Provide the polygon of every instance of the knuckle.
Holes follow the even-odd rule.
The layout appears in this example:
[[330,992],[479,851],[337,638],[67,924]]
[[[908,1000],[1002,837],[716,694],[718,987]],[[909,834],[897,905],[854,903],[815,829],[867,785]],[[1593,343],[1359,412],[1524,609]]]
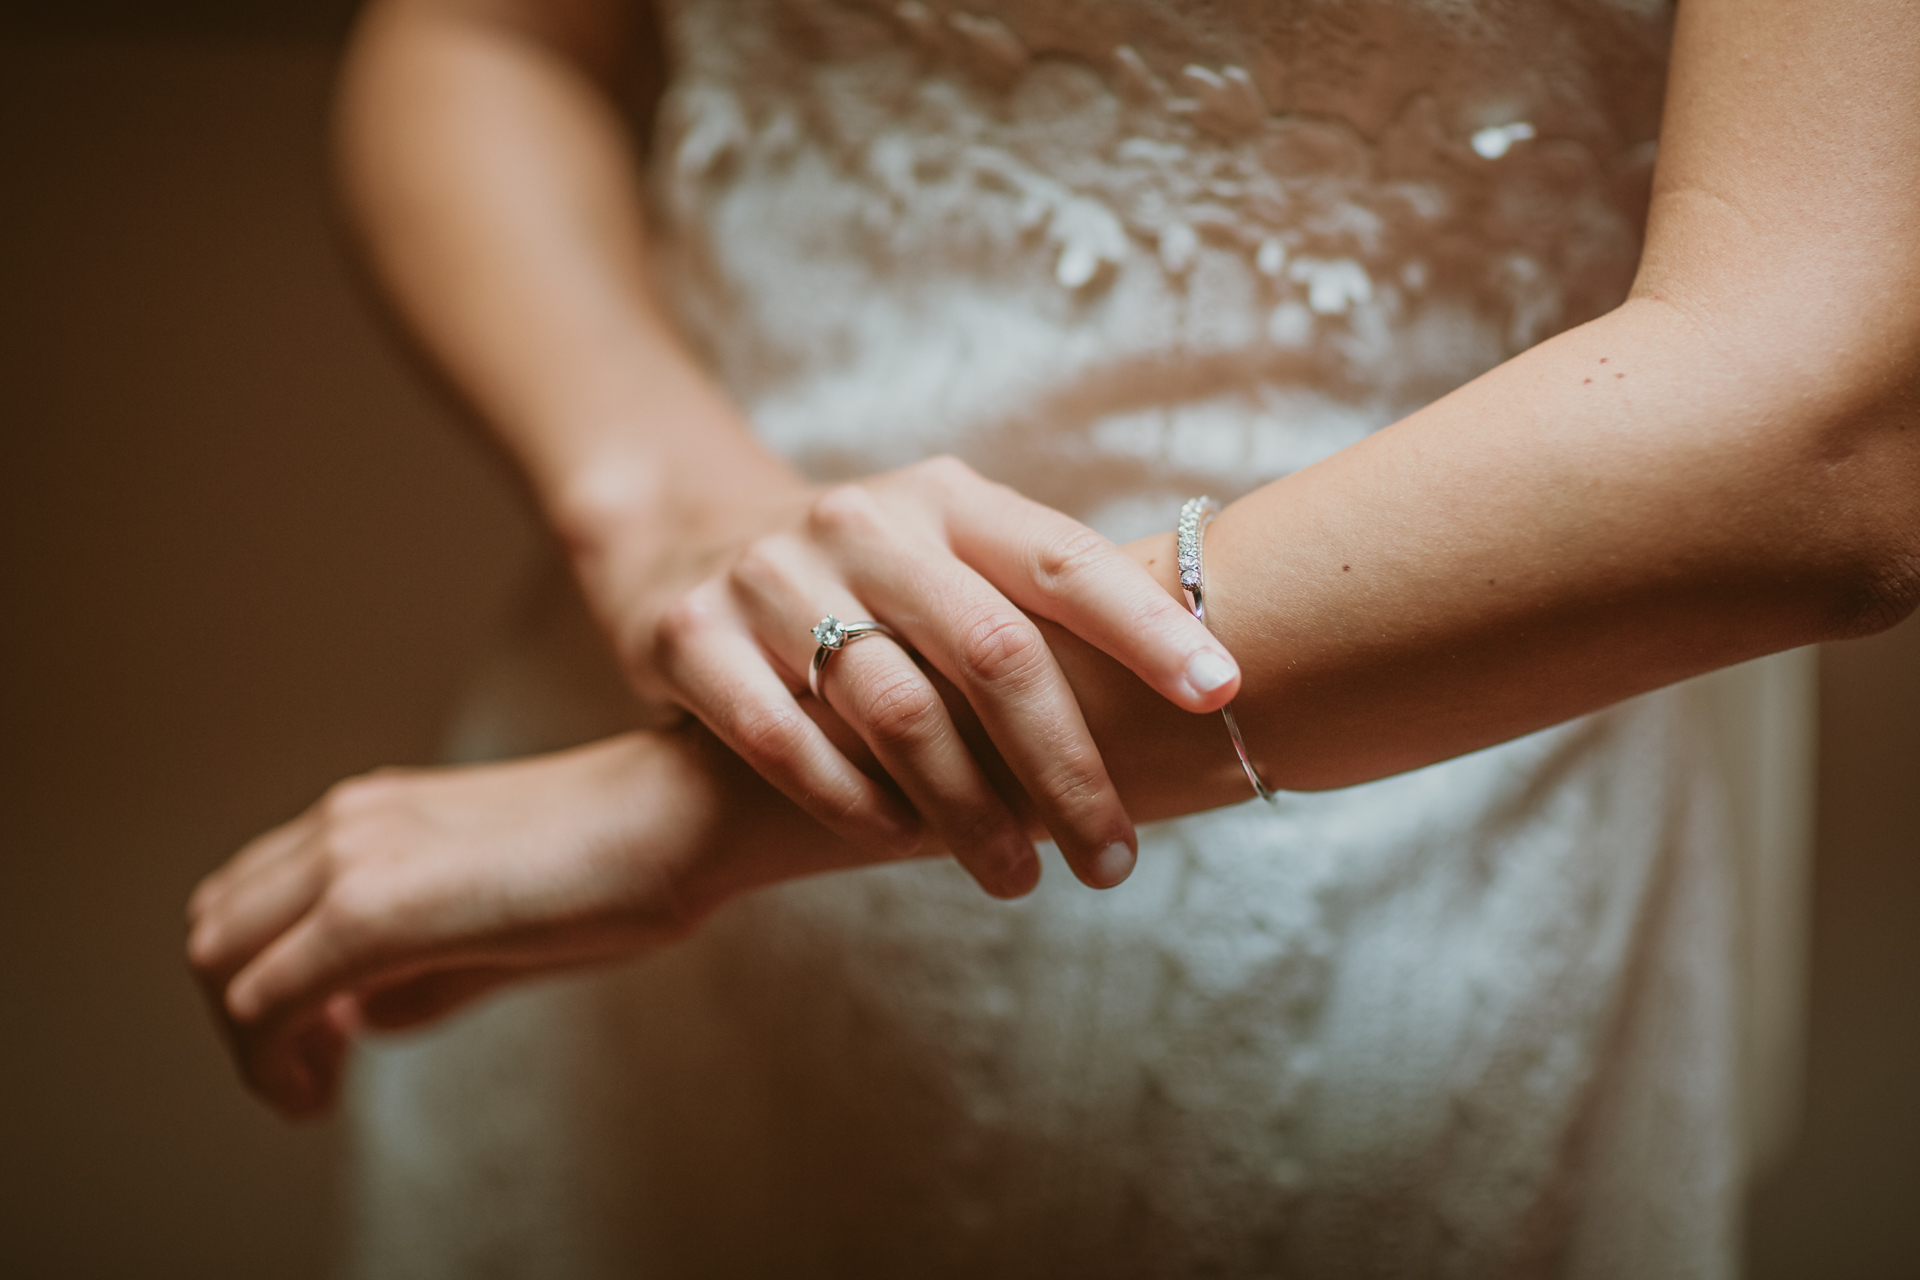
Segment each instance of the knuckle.
[[223,880],[219,872],[203,878],[194,889],[188,901],[186,915],[190,927],[205,918],[220,895]]
[[740,755],[763,770],[770,768],[785,770],[798,763],[804,752],[803,716],[796,710],[778,707],[754,706],[742,710],[734,716],[731,727],[735,746]]
[[330,827],[351,816],[359,811],[365,794],[364,779],[355,777],[333,783],[322,796],[316,807],[320,818]]
[[916,676],[903,675],[870,688],[861,698],[861,712],[872,740],[879,746],[901,747],[925,741],[936,731],[943,708],[931,685]]
[[1095,571],[1106,559],[1112,547],[1108,540],[1090,528],[1076,524],[1072,528],[1044,537],[1037,542],[1032,551],[1032,572],[1036,582],[1049,591],[1056,591],[1071,582]]
[[982,479],[973,468],[956,456],[949,454],[940,454],[928,458],[914,465],[914,471],[926,479],[941,487],[952,488],[978,482]]
[[330,950],[341,956],[366,956],[376,951],[394,913],[394,905],[376,879],[368,876],[347,875],[334,882],[317,913],[317,919]]
[[784,539],[770,536],[755,539],[744,548],[728,571],[729,581],[734,587],[754,591],[781,580],[786,574],[788,557]]
[[330,828],[353,824],[391,801],[404,782],[406,771],[395,768],[384,768],[336,782],[324,794],[319,804],[319,814]]
[[950,816],[944,824],[943,836],[953,852],[960,853],[993,849],[1001,843],[1005,836],[1006,820],[1001,811],[991,804],[977,804],[965,808]]
[[970,680],[978,684],[995,684],[1020,681],[1030,676],[1043,659],[1045,645],[1036,627],[1023,616],[999,610],[986,611],[963,631],[958,657],[962,668]]
[[828,488],[814,499],[808,517],[810,526],[819,533],[828,536],[843,536],[871,530],[881,522],[881,513],[878,501],[863,485],[843,484]]
[[697,592],[684,595],[673,601],[661,614],[656,631],[656,646],[660,655],[668,658],[688,650],[712,624],[712,610],[707,601]]
[[338,881],[354,867],[375,862],[385,850],[400,844],[399,834],[405,825],[386,813],[363,808],[329,823],[319,848],[319,858],[329,881]]
[[1099,809],[1109,790],[1109,782],[1103,765],[1095,754],[1070,749],[1060,754],[1038,783],[1042,797],[1056,812],[1077,813]]
[[322,883],[336,885],[345,878],[367,849],[367,841],[361,829],[356,824],[340,824],[328,832],[317,848],[315,860]]
[[219,926],[211,920],[202,920],[191,930],[186,949],[187,960],[190,968],[203,975],[210,975],[218,969],[224,957],[223,938]]
[[699,631],[705,621],[706,611],[694,595],[686,595],[674,600],[661,614],[657,631],[663,643],[669,647],[683,643]]

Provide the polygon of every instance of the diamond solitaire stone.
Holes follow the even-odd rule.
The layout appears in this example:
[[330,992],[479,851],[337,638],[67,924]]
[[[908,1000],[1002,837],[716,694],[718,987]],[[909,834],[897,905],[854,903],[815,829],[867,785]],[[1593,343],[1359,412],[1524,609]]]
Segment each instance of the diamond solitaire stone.
[[812,634],[818,644],[827,648],[837,650],[845,644],[847,637],[842,622],[832,615],[828,615],[812,629]]

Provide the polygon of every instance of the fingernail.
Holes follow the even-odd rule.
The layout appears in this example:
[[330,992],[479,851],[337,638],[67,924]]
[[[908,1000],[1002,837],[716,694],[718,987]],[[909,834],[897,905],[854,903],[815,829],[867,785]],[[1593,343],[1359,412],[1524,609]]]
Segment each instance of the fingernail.
[[1118,885],[1129,876],[1136,862],[1136,853],[1126,843],[1117,841],[1110,844],[1095,854],[1089,865],[1089,875],[1095,887],[1108,888]]
[[1237,668],[1232,661],[1215,650],[1203,649],[1193,655],[1186,667],[1186,680],[1199,693],[1209,693],[1229,683],[1237,675]]

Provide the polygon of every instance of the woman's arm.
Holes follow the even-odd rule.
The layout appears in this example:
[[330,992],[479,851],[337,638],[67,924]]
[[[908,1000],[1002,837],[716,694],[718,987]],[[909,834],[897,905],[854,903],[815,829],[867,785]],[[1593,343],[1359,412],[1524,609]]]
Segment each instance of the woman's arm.
[[552,755],[485,765],[380,772],[344,781],[293,821],[262,835],[198,887],[188,907],[188,955],[244,1079],[265,1100],[293,1118],[325,1110],[335,1098],[349,1043],[362,1030],[396,1030],[424,1024],[502,985],[635,954],[681,938],[721,904],[755,887],[879,859],[820,827],[696,724],[672,732],[632,733]]
[[1230,656],[1112,545],[1071,520],[948,463],[922,466],[823,491],[807,486],[752,438],[741,417],[681,346],[650,292],[643,210],[616,86],[645,21],[627,0],[380,0],[364,18],[343,76],[338,134],[348,199],[380,276],[426,348],[508,448],[570,552],[589,599],[642,695],[684,706],[802,807],[843,836],[902,853],[931,831],[995,893],[1023,893],[1037,872],[1030,843],[961,741],[922,673],[893,646],[861,646],[889,668],[857,688],[833,681],[828,695],[909,800],[854,767],[795,703],[812,650],[806,634],[824,613],[884,619],[960,689],[1076,870],[1091,883],[1111,883],[1131,859],[1132,827],[1061,673],[1026,613],[1053,619],[1115,656],[1160,693],[1195,711],[1220,706],[1238,678]]
[[[1899,622],[1920,600],[1920,6],[1908,1],[1810,6],[1779,0],[1685,0],[1681,7],[1645,253],[1631,299],[1610,314],[1544,343],[1359,444],[1230,505],[1206,536],[1208,618],[1244,670],[1235,712],[1266,782],[1283,790],[1350,786],[1494,744],[1701,672],[1798,645],[1864,634]],[[1183,713],[1068,633],[1042,626],[1131,814],[1152,820],[1243,800],[1250,792],[1218,717]],[[1179,596],[1170,532],[1129,547],[1174,599]],[[842,678],[858,682],[863,654],[838,657]]]
[[617,86],[631,75],[649,29],[645,6],[604,0],[386,0],[368,6],[344,66],[337,99],[339,166],[350,214],[383,287],[440,369],[507,449],[584,572],[592,602],[604,612],[652,577],[672,538],[706,542],[779,507],[804,487],[789,467],[755,441],[740,414],[688,355],[649,290],[642,201]]
[[[1236,714],[1269,784],[1310,790],[1357,783],[1492,744],[1696,673],[1792,646],[1868,633],[1900,621],[1920,598],[1920,7],[1908,2],[1813,5],[1749,0],[1682,0],[1645,254],[1631,300],[1609,315],[1544,343],[1362,443],[1231,505],[1207,535],[1208,615],[1244,668]],[[1218,719],[1164,710],[1069,636],[1049,635],[1131,812],[1144,820],[1240,799],[1248,793]],[[1174,591],[1171,534],[1132,547]]]
[[[1912,3],[1814,7],[1746,0],[1684,0],[1645,259],[1633,298],[1616,312],[1544,344],[1363,443],[1231,506],[1208,536],[1209,614],[1246,668],[1239,715],[1268,781],[1292,789],[1352,784],[1490,744],[1694,673],[1800,643],[1872,632],[1908,614],[1920,595],[1920,16]],[[410,1025],[515,976],[631,951],[684,931],[722,902],[761,883],[880,858],[822,829],[696,731],[628,738],[548,761],[350,784],[296,824],[264,837],[195,894],[192,953],[255,1086],[291,1111],[325,1105],[346,1038],[358,1024]],[[1092,647],[1051,626],[1047,636],[1132,813],[1162,817],[1242,800],[1248,793],[1217,716],[1181,713]],[[1172,537],[1128,548],[1174,596]],[[857,684],[877,645],[855,645],[835,659],[837,679]],[[1011,792],[989,746],[949,688],[963,733]]]
[[[1920,10],[1908,0],[1808,7],[1781,0],[1686,0],[1680,11],[1646,250],[1632,299],[1611,314],[1541,345],[1353,448],[1232,504],[1208,535],[1211,618],[1245,669],[1239,716],[1269,782],[1288,789],[1342,786],[1473,750],[1722,664],[1891,624],[1912,609],[1920,573]],[[658,521],[755,520],[698,477],[775,495],[791,482],[688,361],[647,299],[639,209],[610,107],[583,76],[609,42],[607,5],[501,5],[501,20],[474,1],[396,0],[376,11],[343,100],[353,186],[386,274],[445,361],[519,453],[605,601],[653,580],[663,541]],[[1046,631],[1129,810],[1143,818],[1205,808],[1241,794],[1216,718],[1186,715],[1055,627]],[[859,645],[834,660],[840,678],[887,659],[887,645]],[[1172,591],[1171,535],[1137,548]],[[776,629],[800,637],[813,618],[795,613]]]

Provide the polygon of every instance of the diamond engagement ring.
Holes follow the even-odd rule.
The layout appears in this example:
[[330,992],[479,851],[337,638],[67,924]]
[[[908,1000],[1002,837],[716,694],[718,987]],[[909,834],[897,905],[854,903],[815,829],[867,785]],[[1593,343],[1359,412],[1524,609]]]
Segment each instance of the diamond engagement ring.
[[897,642],[898,638],[890,628],[876,621],[864,620],[844,622],[829,614],[811,629],[818,646],[811,662],[808,680],[809,688],[814,697],[824,700],[821,683],[824,670],[831,655],[849,644],[870,635],[883,635]]

